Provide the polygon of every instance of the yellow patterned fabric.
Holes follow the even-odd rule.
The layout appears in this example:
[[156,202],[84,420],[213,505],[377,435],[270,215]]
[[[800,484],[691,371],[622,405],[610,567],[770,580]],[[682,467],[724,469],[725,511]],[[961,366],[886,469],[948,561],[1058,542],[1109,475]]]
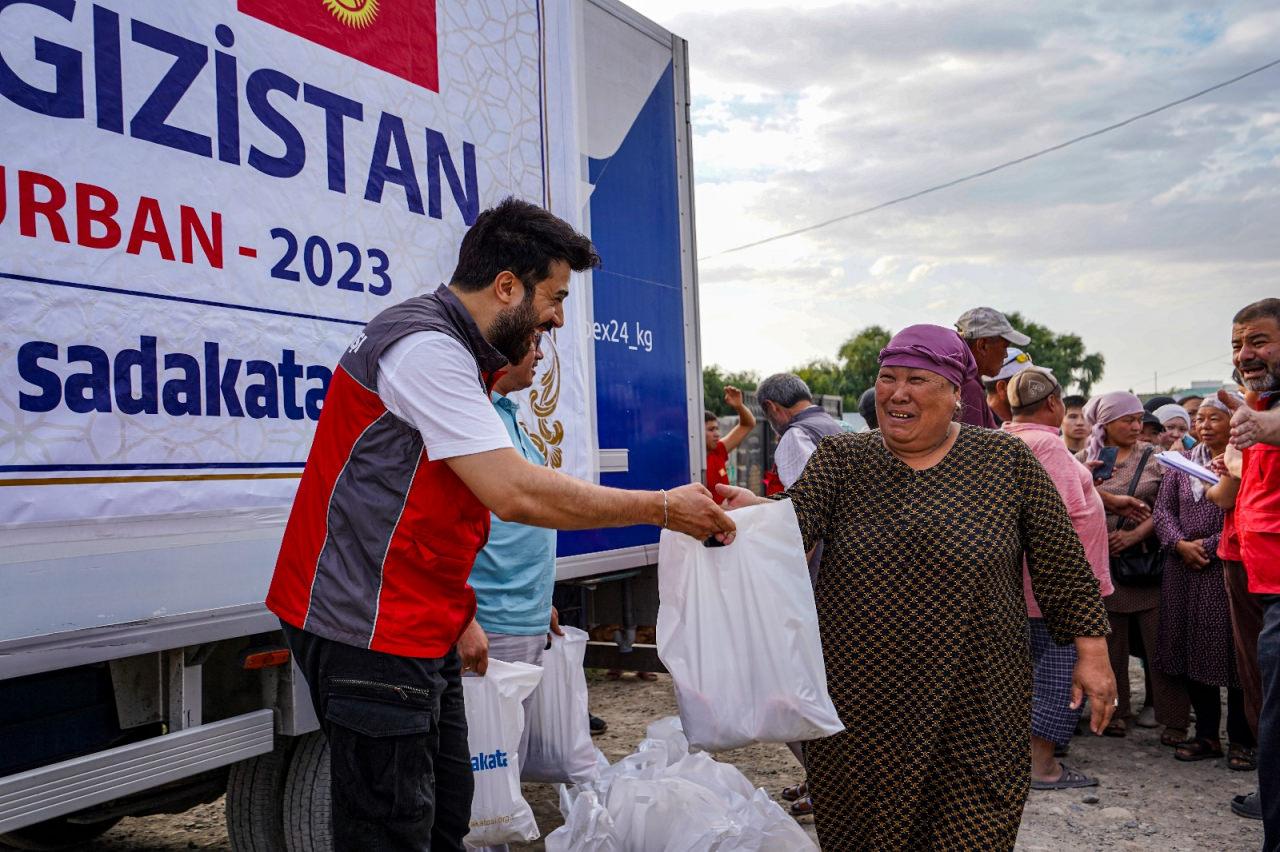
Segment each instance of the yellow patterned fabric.
[[816,594],[829,690],[848,731],[806,745],[807,772],[823,850],[1013,849],[1029,784],[1031,672],[1021,571],[1024,553],[1047,627],[1057,642],[1108,633],[1108,622],[1097,584],[1065,508],[1049,476],[1022,440],[997,431],[963,425],[952,450],[933,468],[916,472],[885,450],[878,431],[824,438],[791,492],[807,550],[820,540],[826,542]]

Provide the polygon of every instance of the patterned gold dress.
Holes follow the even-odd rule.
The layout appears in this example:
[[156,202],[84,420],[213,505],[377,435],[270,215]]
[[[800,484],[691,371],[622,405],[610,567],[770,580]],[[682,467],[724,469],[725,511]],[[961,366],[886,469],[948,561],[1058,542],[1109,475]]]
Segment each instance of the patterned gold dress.
[[807,745],[805,762],[823,850],[1013,849],[1029,785],[1031,673],[1021,563],[1026,556],[1037,601],[1055,641],[1066,643],[1081,635],[1106,635],[1109,626],[1097,584],[1065,508],[1049,476],[1022,440],[997,431],[963,425],[953,447],[933,469],[914,471],[886,450],[877,431],[825,438],[790,492],[807,549],[821,539],[826,545],[815,595],[830,693],[848,731]]

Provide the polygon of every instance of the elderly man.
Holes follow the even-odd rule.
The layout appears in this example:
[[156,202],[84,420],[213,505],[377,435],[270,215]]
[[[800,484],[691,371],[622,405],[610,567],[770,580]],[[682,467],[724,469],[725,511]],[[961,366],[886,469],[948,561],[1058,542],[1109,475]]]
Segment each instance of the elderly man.
[[[1262,705],[1259,712],[1257,761],[1259,784],[1257,804],[1264,823],[1264,852],[1280,852],[1280,490],[1274,486],[1280,479],[1280,436],[1276,427],[1280,397],[1280,299],[1268,298],[1244,307],[1233,319],[1232,338],[1233,360],[1247,390],[1248,406],[1222,393],[1219,398],[1233,410],[1231,444],[1242,453],[1239,478],[1227,477],[1210,493],[1215,502],[1234,504],[1234,522],[1250,591],[1259,596],[1263,611],[1257,658],[1262,690]],[[1251,801],[1237,799],[1232,808],[1238,812],[1253,810]]]
[[[1014,329],[1003,314],[990,307],[978,307],[965,312],[956,322],[955,327],[961,338],[965,341],[973,355],[978,367],[978,376],[995,376],[1003,367],[1007,358],[1009,344],[1024,348],[1031,342],[1028,336]],[[968,380],[962,388],[962,403],[961,422],[988,428],[997,428],[998,424],[987,402],[985,390],[980,380],[976,377]]]
[[474,593],[466,583],[473,563],[488,535],[491,511],[504,520],[563,530],[650,523],[704,537],[732,530],[734,524],[700,484],[649,493],[599,487],[529,463],[516,450],[487,393],[501,370],[524,359],[539,332],[561,327],[571,274],[600,262],[590,241],[544,209],[513,198],[481,213],[463,238],[450,284],[403,301],[377,314],[344,350],[333,376],[283,538],[265,605],[279,617],[294,659],[302,672],[330,750],[333,848],[338,851],[380,849],[462,852],[474,793],[460,675],[487,662],[477,655],[461,655],[456,645],[475,613]]
[[757,400],[770,424],[781,435],[774,456],[777,473],[783,487],[788,489],[798,479],[821,438],[840,433],[842,428],[823,408],[814,404],[811,392],[805,382],[794,374],[780,373],[769,376],[756,389]]
[[[790,489],[801,476],[810,457],[823,437],[839,434],[842,428],[823,408],[814,404],[810,390],[804,381],[794,374],[780,373],[769,376],[756,388],[757,400],[770,424],[781,436],[774,454],[776,477],[784,489]],[[783,790],[784,797],[793,801],[791,812],[798,816],[813,812],[807,793],[807,785],[803,783]],[[822,544],[818,543],[809,557],[810,579],[816,583],[821,560]],[[800,743],[789,743],[792,752],[803,766],[804,760]]]
[[[1008,380],[1007,397],[1012,419],[1001,427],[1025,442],[1050,476],[1067,509],[1073,527],[1082,544],[1103,596],[1112,593],[1106,515],[1102,500],[1094,485],[1091,471],[1073,457],[1058,435],[1066,413],[1060,385],[1050,370],[1028,365]],[[1057,761],[1054,748],[1065,748],[1073,735],[1079,713],[1071,708],[1072,674],[1078,658],[1074,646],[1053,643],[1031,588],[1030,577],[1024,566],[1024,590],[1028,613],[1033,664],[1031,789],[1054,790],[1095,786],[1098,781]]]

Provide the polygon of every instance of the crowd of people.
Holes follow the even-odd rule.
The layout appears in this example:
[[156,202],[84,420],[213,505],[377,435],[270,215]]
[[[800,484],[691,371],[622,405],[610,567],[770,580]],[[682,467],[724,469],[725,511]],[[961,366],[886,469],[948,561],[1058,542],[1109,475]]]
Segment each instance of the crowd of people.
[[[266,604],[279,616],[329,744],[334,849],[463,850],[473,788],[460,677],[485,672],[489,657],[536,663],[558,626],[552,599],[555,530],[650,524],[733,547],[735,509],[767,499],[791,499],[809,560],[830,694],[847,729],[834,737],[792,745],[807,776],[789,795],[814,812],[825,849],[1013,848],[1028,789],[1078,788],[1098,781],[1061,761],[1078,726],[1117,737],[1145,719],[1129,704],[1129,655],[1144,658],[1151,716],[1182,761],[1220,757],[1220,689],[1227,688],[1228,765],[1259,770],[1259,792],[1232,803],[1233,810],[1265,819],[1267,850],[1280,850],[1280,413],[1265,410],[1280,392],[1280,300],[1264,300],[1237,313],[1230,335],[1244,395],[1160,403],[1150,424],[1142,402],[1126,392],[1076,399],[1024,349],[1030,341],[994,309],[974,308],[951,327],[910,325],[885,346],[865,410],[873,430],[848,434],[816,405],[801,379],[784,373],[762,382],[756,400],[780,437],[771,496],[763,497],[725,483],[726,454],[751,431],[752,417],[736,389],[728,392],[741,420],[723,441],[708,418],[708,481],[649,492],[604,488],[550,471],[520,425],[514,393],[531,383],[543,333],[562,326],[571,273],[600,262],[589,240],[537,206],[510,199],[481,214],[463,239],[451,282],[382,311],[352,342],[337,366],[285,534]],[[1143,434],[1150,425],[1157,444],[1217,471],[1216,485],[1163,466]]]
[[[1007,794],[1024,758],[1029,699],[1030,789],[1058,790],[1097,786],[1098,780],[1062,761],[1081,726],[1082,666],[1096,672],[1104,655],[1114,684],[1114,712],[1094,733],[1124,738],[1132,725],[1162,728],[1160,741],[1179,762],[1221,759],[1229,770],[1260,772],[1260,791],[1222,803],[1241,817],[1265,820],[1265,850],[1280,849],[1279,803],[1280,673],[1275,653],[1280,515],[1273,455],[1276,425],[1263,414],[1280,390],[1280,299],[1267,299],[1240,310],[1231,329],[1237,380],[1213,395],[1141,398],[1124,391],[1085,397],[1068,394],[1051,371],[1035,365],[1028,338],[991,307],[969,310],[950,329],[916,325],[896,335],[880,356],[880,377],[859,399],[859,411],[873,432],[816,448],[813,440],[793,441],[812,457],[802,475],[784,482],[809,543],[827,543],[820,565],[811,564],[832,693],[850,732],[796,752],[809,777],[783,792],[796,815],[817,811],[820,837],[835,848],[967,846],[1012,847],[1023,800]],[[1072,546],[1046,557],[1048,543],[1062,537],[1061,514],[1035,501],[1046,483],[1020,478],[1008,468],[1009,437],[1022,441],[1052,484],[1074,532]],[[778,373],[759,386],[762,409],[777,387],[789,388],[788,402],[820,413],[798,376]],[[1006,555],[1023,558],[1024,616],[1011,602]],[[1177,454],[1222,477],[1217,485],[1159,461],[1159,453]],[[1134,712],[1129,674],[1131,656],[1142,661],[1145,706]],[[795,465],[787,422],[769,418],[781,436],[777,470]],[[989,662],[1019,659],[1018,646],[1029,646],[1032,677],[1027,691],[1016,662],[1003,671]],[[1093,579],[1039,576],[1084,557]],[[1002,501],[1027,514],[1012,525],[990,507]],[[989,661],[981,672],[962,668],[970,646]],[[735,489],[729,505],[747,505],[759,498]],[[964,748],[956,753],[946,736],[963,729]],[[987,719],[974,719],[969,703],[987,703]],[[990,723],[1007,726],[1003,738],[985,736]],[[1249,496],[1241,527],[1240,486]],[[1223,689],[1226,693],[1226,749],[1223,745]],[[999,492],[1011,480],[1016,496]]]

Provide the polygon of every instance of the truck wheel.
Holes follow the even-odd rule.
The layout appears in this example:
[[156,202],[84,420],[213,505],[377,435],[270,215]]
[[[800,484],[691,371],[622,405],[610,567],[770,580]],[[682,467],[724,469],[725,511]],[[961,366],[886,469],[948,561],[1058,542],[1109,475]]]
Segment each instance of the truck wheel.
[[0,835],[0,850],[59,850],[72,848],[97,838],[115,826],[122,819],[118,817],[98,822],[88,823],[70,822],[67,817],[61,817]]
[[291,751],[292,739],[282,742],[271,752],[232,765],[228,777],[226,799],[226,824],[231,847],[236,852],[285,852],[282,805]]
[[331,852],[333,845],[332,839],[329,752],[326,738],[317,730],[299,738],[291,760],[284,795],[284,831],[286,852]]

